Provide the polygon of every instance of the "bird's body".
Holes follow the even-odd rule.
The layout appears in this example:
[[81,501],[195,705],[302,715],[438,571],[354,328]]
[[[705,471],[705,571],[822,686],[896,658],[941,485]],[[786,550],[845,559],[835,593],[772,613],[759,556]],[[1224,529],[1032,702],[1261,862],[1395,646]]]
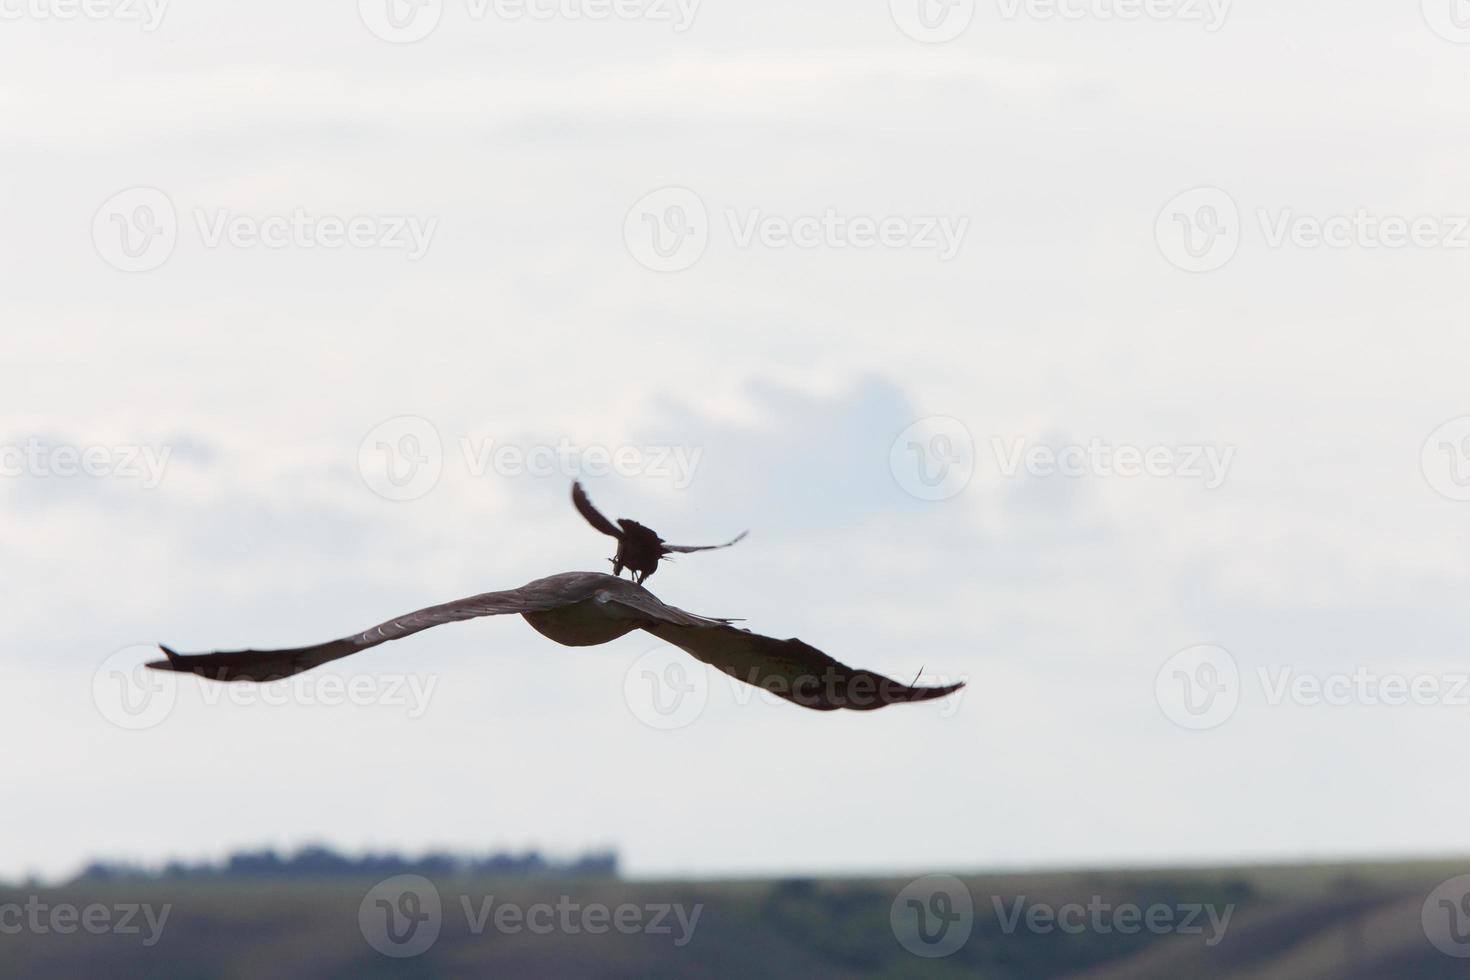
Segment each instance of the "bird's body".
[[622,532],[613,561],[615,575],[619,575],[623,568],[627,568],[635,581],[640,584],[656,571],[659,563],[669,552],[665,547],[665,541],[648,527],[630,519],[619,519],[617,523]]
[[593,646],[612,641],[640,627],[640,619],[623,605],[609,601],[609,597],[634,591],[647,592],[633,582],[600,573],[567,573],[538,581],[566,587],[573,594],[586,590],[588,597],[557,608],[522,613],[522,617],[538,632],[557,643],[568,646]]
[[516,589],[486,593],[412,612],[349,637],[305,647],[276,650],[250,650],[184,655],[162,647],[167,659],[147,665],[156,669],[193,673],[211,680],[262,682],[290,676],[380,644],[442,624],[498,614],[520,613],[539,633],[560,644],[575,647],[603,644],[637,629],[646,630],[726,674],[808,708],[869,710],[895,703],[928,700],[950,694],[963,684],[914,688],[871,672],[850,668],[798,639],[777,640],[732,625],[732,620],[695,615],[666,604],[641,585],[616,576],[592,572],[566,572],[536,580]]
[[615,525],[594,508],[580,483],[573,483],[572,501],[579,513],[596,529],[618,540],[618,547],[612,560],[615,576],[627,567],[635,583],[642,583],[657,570],[659,562],[671,553],[688,553],[725,548],[737,543],[747,535],[745,531],[725,544],[706,546],[688,546],[670,545],[653,530],[634,520],[620,518]]
[[608,606],[593,599],[586,599],[564,608],[544,611],[522,613],[522,617],[538,632],[561,645],[577,647],[599,645],[614,640],[639,627],[638,621],[610,616]]

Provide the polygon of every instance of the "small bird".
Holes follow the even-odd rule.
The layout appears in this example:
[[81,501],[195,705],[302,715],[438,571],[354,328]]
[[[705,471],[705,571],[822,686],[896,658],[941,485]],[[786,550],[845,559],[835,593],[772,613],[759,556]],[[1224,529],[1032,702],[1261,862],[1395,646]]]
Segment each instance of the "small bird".
[[793,703],[814,710],[871,710],[897,703],[926,701],[948,695],[964,686],[963,682],[933,687],[913,687],[869,671],[850,668],[798,639],[777,640],[734,626],[732,620],[694,615],[664,603],[641,585],[603,572],[567,572],[536,580],[516,589],[490,592],[412,612],[352,636],[312,646],[274,650],[247,650],[185,655],[160,645],[167,659],[148,663],[152,669],[192,673],[211,680],[264,682],[291,676],[371,647],[447,623],[500,614],[520,614],[536,631],[565,646],[590,646],[608,642],[636,629],[645,630],[739,681],[761,688]]
[[650,528],[629,519],[619,519],[616,526],[593,507],[579,481],[573,483],[572,501],[579,513],[596,529],[617,539],[619,544],[612,560],[615,576],[619,575],[624,567],[628,568],[635,584],[640,584],[656,571],[660,560],[671,553],[687,553],[725,548],[737,543],[747,536],[747,530],[724,544],[704,546],[685,546],[669,545]]

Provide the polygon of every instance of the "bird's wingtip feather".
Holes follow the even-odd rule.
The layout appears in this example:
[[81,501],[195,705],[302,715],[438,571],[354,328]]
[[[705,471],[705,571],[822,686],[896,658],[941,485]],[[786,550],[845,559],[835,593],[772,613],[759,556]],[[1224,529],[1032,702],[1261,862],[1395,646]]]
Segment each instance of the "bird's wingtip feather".
[[148,662],[144,666],[158,670],[181,670],[181,656],[171,648],[159,642],[158,646],[168,659]]

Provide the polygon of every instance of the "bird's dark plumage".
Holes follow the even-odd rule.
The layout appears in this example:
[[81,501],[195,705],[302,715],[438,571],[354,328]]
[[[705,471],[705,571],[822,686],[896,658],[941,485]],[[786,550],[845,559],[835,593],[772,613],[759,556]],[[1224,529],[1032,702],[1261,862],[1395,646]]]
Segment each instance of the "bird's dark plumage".
[[648,527],[629,519],[619,519],[616,526],[595,508],[579,482],[573,482],[572,501],[579,513],[598,531],[616,538],[619,543],[613,560],[614,575],[619,575],[626,566],[636,583],[641,583],[656,571],[660,560],[670,553],[689,553],[728,547],[742,540],[748,532],[744,532],[725,544],[702,546],[686,546],[670,545]]
[[694,615],[666,604],[639,584],[601,573],[570,572],[539,579],[517,589],[486,593],[412,612],[351,636],[312,646],[274,650],[247,650],[184,655],[162,646],[167,659],[147,664],[154,669],[193,673],[212,680],[262,682],[290,676],[374,646],[444,624],[485,616],[518,613],[546,637],[573,647],[608,642],[635,629],[644,629],[728,675],[812,710],[870,710],[897,703],[924,701],[949,695],[964,684],[916,688],[868,671],[850,668],[800,640],[770,638],[733,626],[731,620]]

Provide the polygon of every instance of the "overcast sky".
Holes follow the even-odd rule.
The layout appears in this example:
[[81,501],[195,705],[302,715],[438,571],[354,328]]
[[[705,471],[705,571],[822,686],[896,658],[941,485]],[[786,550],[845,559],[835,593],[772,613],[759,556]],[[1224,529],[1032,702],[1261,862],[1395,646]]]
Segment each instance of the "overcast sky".
[[[981,0],[978,4],[720,2],[334,4],[105,2],[70,20],[60,0],[0,0],[0,303],[5,371],[0,391],[0,588],[6,597],[0,876],[71,873],[87,858],[208,858],[237,847],[618,849],[635,875],[901,871],[1429,854],[1470,850],[1460,749],[1470,729],[1469,385],[1470,131],[1464,112],[1470,41],[1452,3]],[[511,618],[431,630],[264,691],[136,674],[157,640],[187,651],[324,641],[421,606],[570,569],[606,570],[611,545],[579,520],[565,498],[579,472],[601,508],[694,544],[752,531],[739,547],[666,565],[648,584],[661,597],[904,679],[969,679],[960,697],[873,713],[818,714],[736,690],[639,632],[599,648],[563,649]]]

